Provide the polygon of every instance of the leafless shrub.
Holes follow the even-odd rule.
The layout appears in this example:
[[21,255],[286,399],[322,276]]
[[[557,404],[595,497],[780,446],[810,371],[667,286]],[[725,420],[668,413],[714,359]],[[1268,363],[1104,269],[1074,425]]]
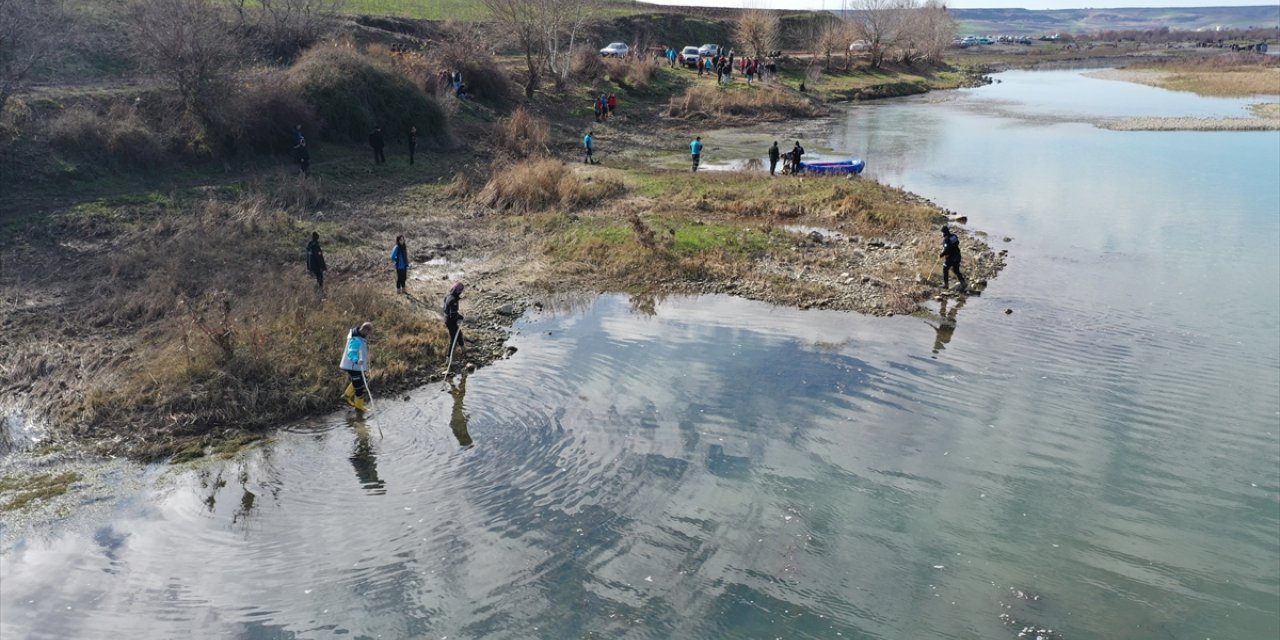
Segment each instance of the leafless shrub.
[[585,47],[574,52],[571,70],[572,75],[580,80],[590,82],[601,78],[609,71],[598,51]]
[[116,161],[135,166],[150,166],[159,163],[164,157],[164,145],[159,135],[147,125],[132,106],[118,105],[112,107],[104,114],[100,114],[86,107],[75,107],[65,110],[49,123],[48,132],[51,142],[60,148],[103,161]]
[[734,30],[734,40],[742,50],[752,56],[763,57],[777,48],[779,36],[779,16],[777,12],[759,9],[745,9],[738,16]]
[[236,17],[235,24],[236,31],[267,56],[276,61],[288,61],[297,56],[301,51],[318,41],[328,27],[329,19],[343,7],[345,0],[230,0],[229,4]]
[[65,31],[67,16],[62,0],[0,0],[0,112],[4,109],[10,97],[25,85],[33,69],[52,55],[58,53]]
[[498,121],[495,127],[495,135],[500,149],[518,158],[546,155],[551,141],[550,126],[545,119],[532,116],[522,107],[518,107],[511,115]]
[[131,45],[139,60],[152,72],[175,88],[187,110],[207,123],[216,120],[216,110],[227,93],[240,56],[239,40],[235,37],[222,9],[208,0],[140,0],[131,7],[129,27]]

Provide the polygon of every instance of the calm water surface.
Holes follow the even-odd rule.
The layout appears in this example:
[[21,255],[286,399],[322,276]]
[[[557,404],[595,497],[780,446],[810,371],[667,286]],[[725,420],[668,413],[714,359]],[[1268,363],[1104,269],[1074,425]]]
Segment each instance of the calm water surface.
[[[435,385],[381,405],[369,421],[342,414],[289,429],[271,446],[191,473],[142,468],[120,486],[138,486],[52,529],[5,529],[0,566],[0,636],[7,638],[583,638],[1015,638],[1000,613],[1077,638],[1276,638],[1280,627],[1280,133],[1157,133],[1104,131],[1083,122],[1089,118],[1158,113],[1186,97],[1143,88],[1141,109],[1129,85],[1055,73],[1006,73],[998,86],[910,100],[851,106],[819,145],[868,158],[870,176],[921,193],[962,214],[1011,252],[1010,266],[980,299],[933,310],[936,317],[871,319],[831,312],[801,312],[723,297],[647,301],[609,295],[575,310],[530,315],[517,324],[519,352],[447,390]],[[1197,115],[1236,107],[1193,101]]]

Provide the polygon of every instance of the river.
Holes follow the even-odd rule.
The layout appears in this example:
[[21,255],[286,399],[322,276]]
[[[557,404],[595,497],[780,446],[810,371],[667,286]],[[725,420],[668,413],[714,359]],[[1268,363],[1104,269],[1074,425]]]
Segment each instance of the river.
[[52,527],[4,527],[0,562],[0,636],[7,638],[939,638],[1014,638],[1029,625],[1054,638],[1276,638],[1280,622],[1280,132],[1116,132],[1093,127],[1098,118],[1151,115],[1240,115],[1247,101],[1209,99],[1059,72],[1008,72],[987,87],[847,107],[810,150],[867,158],[869,176],[914,191],[964,215],[1011,259],[984,295],[915,317],[870,318],[835,312],[787,310],[729,297],[634,300],[615,295],[521,318],[511,342],[520,351],[449,388],[436,385],[380,402],[369,420],[342,413],[287,428],[269,445],[191,470],[153,467],[113,470],[114,490]]

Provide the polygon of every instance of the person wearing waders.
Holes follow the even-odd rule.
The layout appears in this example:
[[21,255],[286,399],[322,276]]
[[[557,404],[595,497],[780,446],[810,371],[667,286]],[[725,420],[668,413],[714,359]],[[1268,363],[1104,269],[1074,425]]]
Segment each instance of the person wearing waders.
[[366,374],[369,368],[368,341],[373,329],[372,323],[366,322],[361,325],[350,330],[346,339],[343,356],[340,362],[340,369],[349,375],[349,383],[344,392],[344,398],[348,403],[359,411],[364,411],[368,393],[367,388]]
[[770,169],[769,170],[771,176],[775,175],[775,171],[780,158],[780,152],[777,141],[774,141],[772,145],[768,150],[768,156]]
[[460,326],[463,317],[459,310],[460,298],[464,290],[464,283],[458,282],[453,285],[444,300],[442,311],[445,319],[445,323],[449,333],[450,347],[450,356],[454,354],[457,349],[462,349],[466,339],[461,335]]
[[414,165],[415,161],[415,157],[418,135],[418,131],[416,126],[411,126],[409,130],[407,141],[408,141],[409,159],[409,165]]
[[309,272],[313,275],[316,280],[318,289],[323,293],[324,273],[327,269],[323,251],[319,241],[319,233],[313,232],[310,240],[307,246],[307,267]]
[[382,132],[380,128],[375,128],[370,134],[368,139],[369,143],[373,150],[374,154],[375,163],[385,163],[385,156],[383,151],[385,146],[385,141]]
[[397,293],[406,293],[406,288],[407,272],[409,264],[406,241],[403,235],[398,235],[390,257],[396,272],[396,289]]
[[589,130],[584,136],[583,140],[585,157],[584,158],[584,164],[594,164],[593,155],[593,145],[594,139],[591,131]]
[[696,173],[700,162],[700,157],[703,146],[699,135],[690,144],[691,151],[692,169]]
[[960,269],[962,257],[959,239],[947,226],[942,226],[941,230],[943,238],[943,249],[940,256],[944,260],[943,279],[943,289],[949,288],[949,272],[953,270],[960,283],[960,293],[967,293],[967,281]]

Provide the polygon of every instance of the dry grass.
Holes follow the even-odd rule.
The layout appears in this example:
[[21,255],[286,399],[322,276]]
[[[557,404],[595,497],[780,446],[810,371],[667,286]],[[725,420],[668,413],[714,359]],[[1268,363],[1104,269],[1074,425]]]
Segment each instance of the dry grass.
[[551,138],[550,124],[544,118],[532,116],[521,105],[510,116],[500,119],[496,124],[494,130],[496,145],[499,150],[517,158],[524,158],[548,155]]
[[580,175],[558,160],[540,159],[496,168],[488,182],[476,197],[481,204],[497,209],[521,212],[538,211],[557,206],[570,210],[596,203],[623,190],[622,183],[615,179]]
[[104,114],[82,107],[73,107],[64,111],[51,121],[48,127],[49,139],[58,147],[106,161],[117,161],[136,166],[154,166],[163,159],[165,152],[161,137],[146,124],[136,109],[128,105],[119,104],[109,108]]
[[823,114],[823,108],[804,97],[790,93],[779,88],[762,84],[751,87],[740,85],[714,86],[701,85],[690,87],[684,94],[671,98],[668,110],[668,116],[690,119],[700,119],[714,116],[744,118],[761,121],[777,121],[792,118],[814,117]]
[[[143,456],[172,452],[221,428],[257,430],[332,408],[344,383],[335,363],[345,330],[366,320],[378,327],[372,342],[373,389],[401,388],[422,377],[426,364],[439,362],[447,342],[444,329],[407,303],[360,281],[331,278],[323,301],[297,259],[294,268],[281,268],[281,257],[298,255],[307,230],[292,222],[290,210],[280,205],[292,198],[311,198],[309,187],[282,183],[272,186],[252,186],[242,197],[173,203],[154,220],[124,233],[117,241],[123,248],[80,266],[96,272],[92,295],[83,295],[72,311],[78,324],[136,335],[135,348],[90,382],[83,398],[59,408],[58,421],[80,436],[116,435],[106,447]],[[350,242],[335,233],[330,242]],[[87,360],[108,355],[85,353]]]
[[[1140,83],[1172,90],[1193,92],[1200,95],[1230,97],[1280,94],[1280,61],[1274,57],[1249,53],[1229,53],[1215,56],[1171,59],[1151,62],[1132,70],[1120,70],[1109,74],[1100,72],[1099,76]],[[1139,73],[1125,73],[1135,70]]]
[[621,87],[636,90],[642,90],[647,89],[660,68],[651,59],[638,57],[628,57],[626,58],[608,58],[602,60],[610,79]]

